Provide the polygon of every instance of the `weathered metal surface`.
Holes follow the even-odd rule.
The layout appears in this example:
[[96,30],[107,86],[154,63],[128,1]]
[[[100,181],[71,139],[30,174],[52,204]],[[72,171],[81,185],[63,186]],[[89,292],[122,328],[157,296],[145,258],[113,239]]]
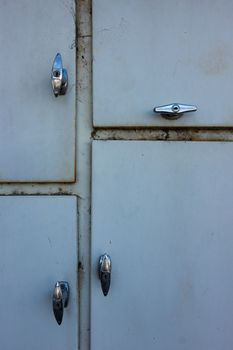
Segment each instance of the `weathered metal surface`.
[[156,128],[157,129],[150,128],[95,128],[92,134],[94,140],[153,140],[176,141],[233,141],[233,128],[207,128],[203,129],[197,128],[189,128],[191,129],[183,128],[162,129]]
[[[1,241],[0,248],[1,281],[0,316],[0,348],[7,350],[19,349],[49,350],[53,349],[62,350],[66,349],[73,350],[78,350],[77,331],[78,327],[77,302],[77,274],[76,270],[77,262],[77,201],[75,196],[16,196],[4,197],[0,196],[0,211],[1,215],[0,226],[1,230],[0,237]],[[70,288],[69,304],[63,318],[62,327],[58,326],[54,317],[52,301],[55,282],[64,279],[68,281]]]
[[[190,140],[205,141],[209,140],[218,141],[233,141],[233,131],[231,128],[219,129],[182,129],[178,130],[172,129],[148,129],[138,128],[124,129],[110,128],[92,129],[92,42],[91,19],[91,0],[81,0],[77,2],[77,14],[78,34],[76,39],[69,43],[71,48],[77,51],[77,76],[76,121],[77,125],[76,134],[77,162],[75,166],[77,174],[77,181],[71,184],[61,183],[38,183],[30,184],[28,183],[0,184],[0,195],[9,195],[48,194],[67,195],[74,194],[78,196],[79,232],[79,261],[78,265],[79,277],[79,285],[78,296],[80,304],[78,309],[80,322],[79,327],[80,338],[79,339],[79,345],[82,350],[90,350],[89,337],[90,332],[89,313],[89,298],[90,288],[89,283],[90,269],[89,265],[90,233],[90,167],[91,151],[90,149],[91,139],[100,140],[116,139],[129,140]],[[67,1],[61,1],[66,7]]]
[[[77,2],[77,14],[78,34],[73,42],[69,41],[70,49],[76,52],[77,73],[76,80],[77,78],[76,116],[76,154],[77,161],[74,166],[77,174],[75,183],[12,183],[4,183],[0,184],[0,195],[27,195],[31,194],[40,195],[69,195],[73,194],[77,195],[77,213],[79,214],[78,229],[78,245],[79,261],[77,265],[78,272],[78,281],[79,285],[77,298],[79,303],[78,311],[79,323],[79,344],[78,348],[85,350],[90,350],[89,339],[90,330],[89,313],[90,304],[89,301],[90,289],[89,285],[90,235],[90,181],[91,137],[92,126],[91,75],[91,64],[92,60],[91,53],[92,42],[91,35],[91,0],[82,0]],[[58,1],[71,12],[72,17],[75,21],[75,15],[68,6],[69,1]],[[48,88],[50,92],[50,85],[48,79]],[[49,66],[48,75],[51,68]]]
[[[231,34],[233,30],[232,16],[233,4],[231,0],[218,1],[205,0],[196,2],[183,0],[175,1],[143,0],[125,1],[93,0],[93,113],[95,126],[227,126],[233,126],[232,82],[233,70],[233,50]],[[179,120],[167,120],[153,112],[154,107],[177,102],[197,106],[197,112],[183,115]]]
[[90,214],[91,196],[90,192],[91,186],[91,141],[92,119],[92,85],[91,81],[92,77],[92,41],[91,36],[92,32],[91,19],[91,0],[77,0],[78,37],[77,50],[77,135],[77,177],[78,181],[75,188],[79,196],[78,203],[79,225],[79,239],[78,243],[79,259],[78,269],[79,273],[79,287],[78,291],[79,305],[79,349],[90,350],[90,239],[91,235],[90,220]]
[[[233,164],[232,160],[233,142],[110,141],[95,141],[93,145],[92,192],[92,247],[91,350],[141,350],[190,349],[188,350],[223,349],[231,350],[233,342],[233,300],[232,296],[233,286],[233,237],[232,233],[233,221],[232,209],[233,205]],[[97,270],[99,255],[106,251],[111,257],[114,264],[111,280],[111,288],[107,298],[102,295]]]
[[[40,1],[32,2],[27,0],[1,1],[0,22],[0,33],[1,49],[0,66],[2,67],[1,78],[2,83],[0,88],[1,102],[0,129],[0,182],[75,182],[75,175],[75,75],[76,51],[71,45],[75,39],[75,23],[74,19],[75,5],[74,0],[59,1],[49,0],[45,4]],[[63,63],[67,69],[69,77],[69,85],[66,95],[55,99],[51,85],[51,70],[54,58],[57,52],[62,53]]]

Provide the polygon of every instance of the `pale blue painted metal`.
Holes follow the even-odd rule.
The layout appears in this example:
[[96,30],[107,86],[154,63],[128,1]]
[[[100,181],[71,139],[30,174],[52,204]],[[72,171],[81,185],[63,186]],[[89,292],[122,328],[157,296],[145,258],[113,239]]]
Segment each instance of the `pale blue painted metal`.
[[[119,350],[140,349],[155,350],[173,349],[206,350],[231,350],[233,343],[233,239],[232,235],[233,219],[232,211],[233,205],[233,167],[232,159],[233,143],[206,142],[96,141],[93,146],[92,201],[92,259],[91,338],[92,350]],[[109,254],[112,260],[111,288],[107,297],[103,295],[97,272],[98,258],[103,253]]]
[[[60,1],[52,0],[44,1],[14,0],[12,1],[1,1],[0,8],[0,33],[1,53],[0,57],[1,77],[0,95],[1,99],[0,128],[0,182],[33,182],[37,181],[44,182],[72,182],[75,178],[75,63],[76,59],[75,40],[75,0]],[[64,66],[67,70],[69,78],[69,86],[65,96],[54,97],[51,84],[51,71],[54,58],[59,51],[61,53]]]
[[[0,249],[0,340],[0,348],[6,350],[23,350],[27,349],[42,350],[77,350],[77,332],[78,328],[77,321],[77,273],[76,269],[77,263],[77,208],[75,196],[13,196],[7,197],[0,197],[0,236],[1,240]],[[55,283],[64,280],[70,284],[70,291],[69,306],[64,310],[63,323],[59,327],[53,315],[52,302],[52,296]]]
[[[201,1],[171,0],[121,0],[117,1],[101,0],[93,0],[93,101],[94,125],[99,126],[128,126],[132,125],[187,126],[226,126],[233,125],[232,83],[233,69],[233,51],[232,38],[233,24],[232,20],[233,4],[232,0],[218,1],[205,0]],[[197,106],[197,112],[183,115],[180,119],[171,121],[153,113],[154,107],[175,102]]]

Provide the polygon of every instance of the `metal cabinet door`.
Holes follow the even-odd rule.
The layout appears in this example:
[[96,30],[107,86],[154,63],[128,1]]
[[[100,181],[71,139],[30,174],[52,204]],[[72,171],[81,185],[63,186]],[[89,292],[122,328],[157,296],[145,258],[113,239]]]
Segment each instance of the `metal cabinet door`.
[[[233,23],[232,19],[233,3],[229,0],[205,0],[201,1],[171,0],[138,0],[124,1],[93,0],[93,68],[94,124],[98,126],[124,126],[135,125],[142,126],[233,126],[232,82],[233,72],[233,50],[232,39]],[[179,120],[167,120],[152,111],[155,106],[174,103],[174,102],[197,105],[197,112],[184,114]]]
[[[1,1],[0,8],[0,33],[1,53],[0,57],[1,75],[0,98],[1,103],[0,120],[0,182],[72,182],[75,178],[75,169],[74,165],[75,155],[75,9],[74,0],[62,1],[50,0],[46,1],[14,0],[12,1]],[[51,83],[51,71],[54,58],[58,52],[62,55],[63,65],[67,69],[69,83],[66,95],[57,97],[53,95]]]
[[[7,350],[23,350],[27,349],[42,350],[77,350],[77,298],[76,294],[77,282],[76,268],[77,264],[77,253],[76,238],[77,234],[76,197],[60,196],[5,196],[0,198],[0,225],[1,229],[0,240],[0,269],[1,273],[0,294],[0,348]],[[68,307],[64,309],[63,323],[59,326],[53,316],[52,301],[52,295],[56,281],[68,281],[70,288],[70,295]]]
[[[93,181],[92,186],[93,196],[92,219],[92,277],[91,338],[92,350],[119,350],[163,349],[216,350],[231,350],[233,343],[233,253],[233,239],[232,235],[233,219],[233,182],[232,143],[203,142],[95,141],[93,149]],[[105,297],[102,292],[97,272],[98,258],[103,253],[109,254],[112,260],[112,273],[109,294]]]

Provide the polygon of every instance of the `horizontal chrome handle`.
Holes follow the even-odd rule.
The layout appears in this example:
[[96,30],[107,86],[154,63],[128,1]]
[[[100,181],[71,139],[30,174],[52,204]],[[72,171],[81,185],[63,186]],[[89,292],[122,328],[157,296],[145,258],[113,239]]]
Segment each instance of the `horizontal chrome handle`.
[[193,112],[197,111],[197,107],[193,105],[182,104],[178,103],[171,103],[173,104],[169,104],[160,106],[154,108],[154,112],[156,113],[160,113],[161,115],[162,116],[167,119],[177,119],[185,113],[189,112]]

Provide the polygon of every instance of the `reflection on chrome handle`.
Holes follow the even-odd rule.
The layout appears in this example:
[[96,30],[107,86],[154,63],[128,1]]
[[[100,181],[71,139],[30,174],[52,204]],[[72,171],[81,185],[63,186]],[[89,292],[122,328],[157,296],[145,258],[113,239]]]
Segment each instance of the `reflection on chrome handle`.
[[108,293],[110,288],[111,278],[111,272],[112,266],[111,259],[109,255],[105,253],[106,254],[101,255],[99,261],[99,269],[98,267],[99,272],[99,276],[101,284],[101,286],[104,296],[107,296]]
[[67,71],[64,67],[63,69],[62,60],[62,58],[60,53],[57,53],[57,54],[55,57],[52,68],[51,77],[52,86],[55,97],[56,97],[59,95],[65,95],[68,85],[68,76]]
[[69,298],[69,286],[68,282],[60,281],[61,282],[57,281],[55,285],[53,295],[53,312],[56,320],[59,325],[61,325],[63,317],[63,313],[65,307],[66,308],[68,304]]
[[193,105],[182,104],[178,103],[175,103],[166,105],[159,106],[154,108],[154,112],[157,113],[162,114],[160,115],[167,119],[177,119],[185,113],[189,112],[193,112],[197,111],[197,107]]

